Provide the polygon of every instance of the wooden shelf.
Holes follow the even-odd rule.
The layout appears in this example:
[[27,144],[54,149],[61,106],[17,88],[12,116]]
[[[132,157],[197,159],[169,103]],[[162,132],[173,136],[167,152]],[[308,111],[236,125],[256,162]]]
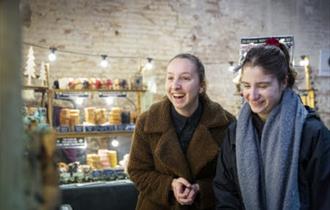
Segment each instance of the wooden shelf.
[[132,136],[133,132],[133,131],[95,131],[93,132],[57,132],[56,135],[57,138],[69,138],[86,137],[107,137],[124,136]]
[[129,89],[114,90],[110,89],[83,89],[79,90],[71,89],[54,89],[52,90],[56,93],[72,93],[89,92],[139,92],[143,93],[141,92],[146,92],[146,90],[144,89],[139,90]]
[[45,86],[29,86],[25,85],[24,87],[23,85],[23,90],[33,90],[39,92],[46,92],[49,88]]

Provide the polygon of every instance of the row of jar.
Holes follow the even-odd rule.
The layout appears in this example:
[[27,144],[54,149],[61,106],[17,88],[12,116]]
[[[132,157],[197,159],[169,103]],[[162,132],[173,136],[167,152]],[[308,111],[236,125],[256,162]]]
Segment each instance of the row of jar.
[[135,90],[139,90],[143,89],[143,85],[142,76],[140,75],[134,75],[127,80],[125,79],[118,79],[118,78],[111,80],[111,79],[89,78],[90,79],[84,78],[75,78],[77,79],[69,78],[62,78],[54,81],[53,86],[53,88],[58,89],[71,89],[75,90],[92,89],[100,89],[119,90],[126,89]]
[[109,110],[105,108],[87,107],[82,110],[78,109],[63,108],[55,114],[55,126],[60,126],[65,127],[63,126],[72,127],[78,125],[106,125],[104,124],[114,125],[127,124],[134,123],[136,119],[136,112],[132,111],[124,110],[119,107],[113,107]]

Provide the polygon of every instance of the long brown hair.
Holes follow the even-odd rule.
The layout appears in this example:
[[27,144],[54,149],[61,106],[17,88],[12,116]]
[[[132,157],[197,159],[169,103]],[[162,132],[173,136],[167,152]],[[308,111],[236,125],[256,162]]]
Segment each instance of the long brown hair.
[[296,72],[292,68],[290,64],[290,56],[288,51],[282,43],[278,43],[278,46],[272,45],[261,45],[251,48],[248,52],[242,64],[242,71],[244,71],[244,66],[250,65],[253,66],[259,66],[263,68],[266,74],[270,74],[275,76],[279,82],[283,82],[287,77],[287,87],[292,88],[295,82]]

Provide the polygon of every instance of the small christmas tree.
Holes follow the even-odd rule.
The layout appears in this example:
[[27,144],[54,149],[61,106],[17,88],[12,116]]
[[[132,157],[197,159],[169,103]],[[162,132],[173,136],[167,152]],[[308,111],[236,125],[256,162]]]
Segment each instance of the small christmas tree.
[[31,46],[28,53],[26,65],[24,75],[25,75],[29,78],[28,79],[27,85],[31,85],[32,83],[32,78],[36,78],[35,71],[35,64],[34,60],[35,60],[34,54],[32,46]]
[[42,86],[46,86],[47,84],[47,74],[45,66],[45,64],[46,63],[42,62],[40,68],[40,75],[39,79],[41,80],[41,84]]

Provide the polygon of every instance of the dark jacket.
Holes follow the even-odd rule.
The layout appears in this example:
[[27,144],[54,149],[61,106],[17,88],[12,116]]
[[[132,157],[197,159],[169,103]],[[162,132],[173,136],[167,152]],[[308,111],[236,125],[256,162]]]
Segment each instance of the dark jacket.
[[[304,124],[300,151],[298,175],[299,177],[299,191],[301,203],[301,210],[330,210],[330,132],[315,114],[309,113]],[[214,181],[214,189],[217,202],[217,209],[244,209],[244,205],[242,199],[238,182],[238,177],[236,163],[236,122],[230,125],[224,141],[222,145],[217,165],[217,172]]]
[[[128,172],[131,180],[133,181],[140,192],[136,209],[141,210],[159,210],[182,209],[214,209],[215,205],[214,196],[212,188],[212,181],[214,177],[216,168],[216,163],[220,144],[225,135],[227,127],[235,118],[226,111],[218,104],[211,101],[206,95],[201,98],[203,105],[203,113],[187,149],[186,156],[181,150],[175,128],[172,122],[170,111],[170,101],[166,99],[151,106],[149,110],[141,115],[138,120],[133,138],[128,168]],[[183,177],[192,183],[198,183],[201,188],[197,198],[192,206],[181,206],[175,200],[171,187],[172,179],[179,177]]]

